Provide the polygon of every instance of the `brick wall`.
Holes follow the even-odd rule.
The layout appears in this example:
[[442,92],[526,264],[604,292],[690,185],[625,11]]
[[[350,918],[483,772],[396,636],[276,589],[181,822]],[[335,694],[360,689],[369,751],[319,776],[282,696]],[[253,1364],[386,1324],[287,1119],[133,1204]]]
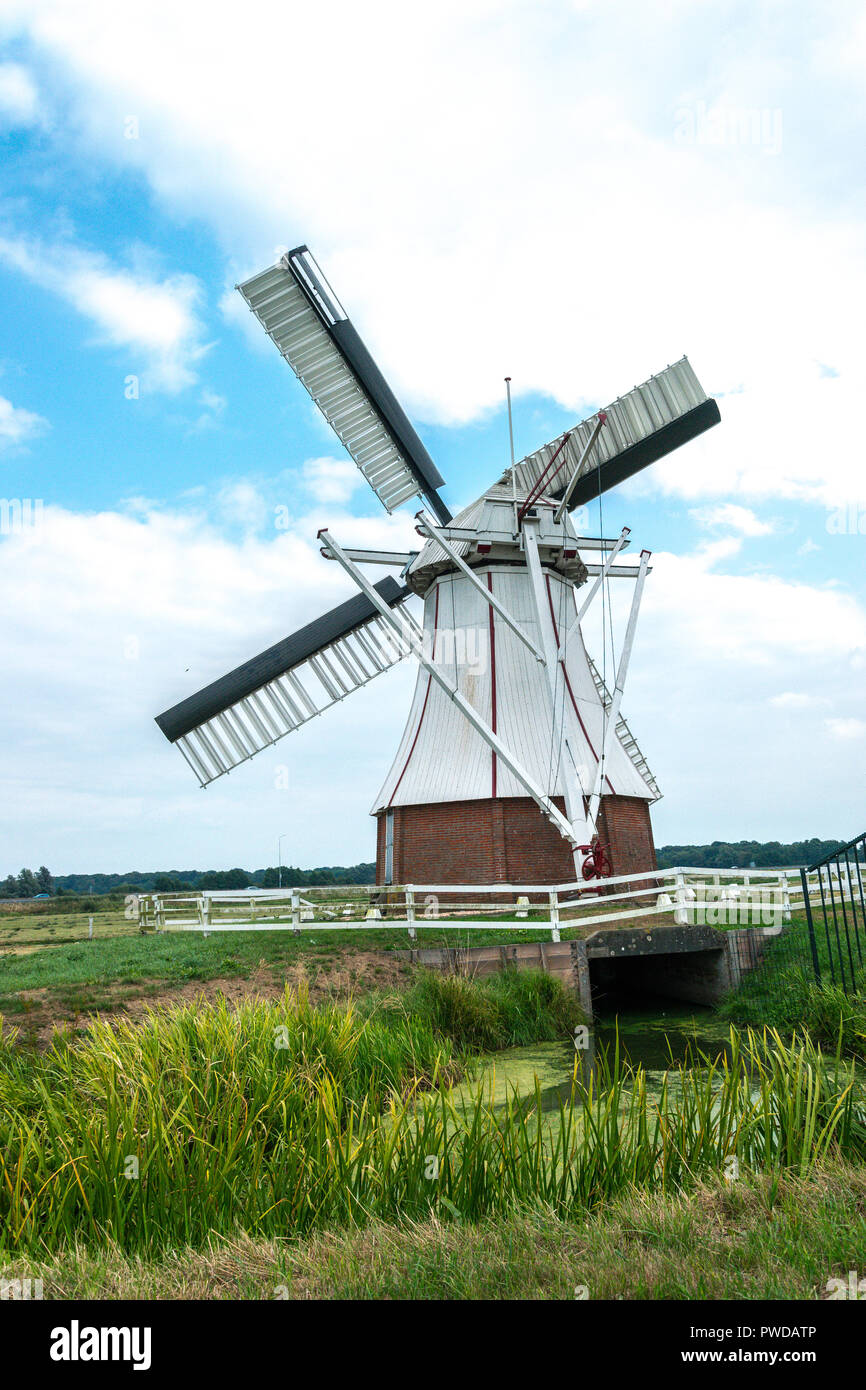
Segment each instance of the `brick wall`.
[[[393,882],[398,883],[553,883],[574,878],[574,861],[568,845],[530,798],[501,798],[424,804],[394,808]],[[603,797],[598,832],[611,857],[614,874],[645,871],[657,867],[648,804],[639,798]],[[377,817],[377,882],[384,882],[385,846],[385,812]],[[561,798],[555,798],[560,810],[565,809]]]
[[612,862],[614,875],[644,872],[655,869],[657,864],[648,804],[644,799],[618,796],[602,797],[598,822],[598,835]]

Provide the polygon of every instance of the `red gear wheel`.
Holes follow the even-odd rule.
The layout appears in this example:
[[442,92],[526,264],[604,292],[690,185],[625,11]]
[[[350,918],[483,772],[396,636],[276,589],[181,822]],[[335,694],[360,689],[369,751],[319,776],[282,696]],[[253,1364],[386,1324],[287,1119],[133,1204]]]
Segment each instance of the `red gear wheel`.
[[589,881],[599,878],[612,876],[612,866],[607,855],[606,850],[596,836],[590,845],[579,846],[580,851],[586,855],[582,868],[582,875],[584,880]]

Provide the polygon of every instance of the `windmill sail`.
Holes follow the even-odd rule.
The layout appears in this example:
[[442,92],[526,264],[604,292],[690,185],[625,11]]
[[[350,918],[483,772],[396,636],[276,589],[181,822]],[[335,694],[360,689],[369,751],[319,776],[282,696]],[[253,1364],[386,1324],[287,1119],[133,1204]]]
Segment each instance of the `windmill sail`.
[[[568,501],[569,511],[600,495],[719,422],[720,414],[716,401],[707,396],[685,356],[605,408],[606,423],[587,459]],[[525,497],[537,486],[557,450],[555,478],[544,486],[545,493],[552,498],[561,497],[580,460],[598,419],[597,413],[573,428],[563,448],[561,435],[515,465],[518,492]],[[511,483],[510,468],[501,481]]]
[[[400,638],[385,623],[373,604],[365,595],[355,596],[157,717],[156,722],[167,738],[178,746],[203,787],[272,744],[403,659],[411,650],[409,641]],[[392,609],[403,603],[411,591],[389,576],[374,586]]]
[[302,246],[286,254],[279,263],[236,287],[324,415],[386,509],[390,512],[412,496],[424,497],[444,525],[452,518],[437,491],[445,482],[307,248]]

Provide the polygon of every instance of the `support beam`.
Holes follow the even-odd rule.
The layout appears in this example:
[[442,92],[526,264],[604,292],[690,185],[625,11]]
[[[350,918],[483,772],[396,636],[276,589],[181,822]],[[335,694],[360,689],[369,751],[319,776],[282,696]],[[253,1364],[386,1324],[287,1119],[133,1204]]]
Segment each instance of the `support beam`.
[[651,552],[645,550],[641,552],[639,573],[636,581],[628,623],[616,675],[615,687],[607,714],[607,722],[601,755],[589,804],[589,820],[594,828],[597,821],[603,779],[608,755],[616,729],[633,642],[639,609]]
[[567,509],[569,500],[573,491],[583,472],[585,465],[603,427],[607,420],[607,414],[602,411],[599,415],[584,449],[563,493],[561,501],[556,511],[554,519],[556,524],[559,525]]
[[[398,567],[404,569],[408,566],[418,552],[394,552],[358,549],[347,549],[346,553],[354,562],[364,564],[375,564]],[[334,558],[323,548],[321,552],[326,559]]]
[[394,613],[362,573],[325,528],[318,533],[318,537],[378,610],[387,624],[409,642],[418,660],[437,684],[461,711],[469,722],[552,822],[563,837],[575,850],[578,843],[576,830],[518,761],[494,731],[456,687],[451,685],[437,665],[425,653],[421,630],[406,615]]
[[505,607],[482,582],[478,576],[456,551],[450,543],[432,523],[422,510],[417,513],[418,528],[425,536],[438,544],[462,573],[464,573],[482,597],[499,615],[507,625],[541,663],[545,660],[544,655],[527,635]]
[[[610,579],[622,578],[635,579],[639,573],[639,566],[631,565],[618,565],[612,567],[606,577]],[[602,567],[595,564],[585,564],[585,568],[589,577],[595,577],[603,573]],[[652,567],[648,567],[647,574],[652,573]]]
[[[584,807],[584,793],[573,746],[565,727],[566,721],[571,722],[570,713],[566,714],[564,677],[558,657],[557,644],[538,549],[538,519],[526,517],[523,522],[524,547],[539,630],[545,651],[545,666],[550,694],[552,721],[552,735],[554,747],[564,747],[565,755],[561,761],[567,815],[573,826],[581,826],[585,838],[579,843],[588,844],[591,837]],[[585,855],[573,844],[576,876],[580,881]]]
[[[479,536],[478,528],[450,525],[438,527],[438,534],[453,543],[460,542],[475,542]],[[578,536],[576,540],[579,551],[596,550],[607,551],[615,545],[618,539],[611,538]],[[484,537],[494,543],[511,544],[516,538],[517,533],[510,531],[491,527],[485,528]]]

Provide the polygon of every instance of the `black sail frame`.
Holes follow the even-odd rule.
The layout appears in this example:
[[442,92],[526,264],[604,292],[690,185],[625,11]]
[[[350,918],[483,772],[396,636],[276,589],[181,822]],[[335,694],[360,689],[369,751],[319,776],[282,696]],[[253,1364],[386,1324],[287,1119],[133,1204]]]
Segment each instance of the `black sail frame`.
[[[167,739],[173,743],[329,647],[335,642],[357,631],[377,616],[376,608],[365,595],[356,595],[156,717],[155,721]],[[409,597],[410,590],[390,576],[376,583],[375,588],[390,607],[396,607]]]
[[[279,265],[237,286],[247,302],[311,395],[388,511],[413,494],[423,496],[443,525],[451,521],[451,514],[438,492],[445,481],[307,246],[302,245],[283,255]],[[294,308],[286,301],[291,299],[280,286],[280,277],[288,275],[301,297]],[[297,305],[305,303],[312,315],[307,328],[298,314]],[[335,356],[332,361],[321,345],[329,343]],[[315,324],[324,336],[317,348]]]

